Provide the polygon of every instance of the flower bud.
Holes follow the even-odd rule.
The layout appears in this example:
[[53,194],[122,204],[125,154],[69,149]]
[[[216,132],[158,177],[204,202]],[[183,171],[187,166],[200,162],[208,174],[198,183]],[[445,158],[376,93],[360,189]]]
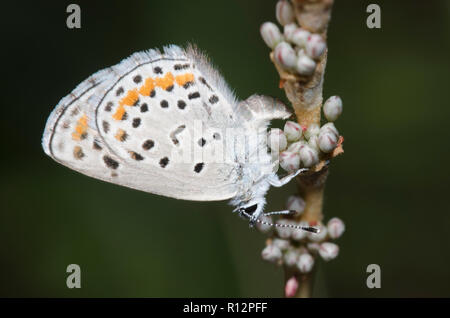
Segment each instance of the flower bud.
[[308,144],[305,141],[301,140],[291,144],[288,148],[287,151],[293,152],[295,153],[299,153],[300,149],[304,147],[304,146]]
[[290,35],[291,39],[289,40],[298,46],[303,48],[306,47],[306,44],[310,35],[310,32],[301,28],[296,28]]
[[320,245],[319,252],[320,256],[326,261],[332,260],[332,259],[336,258],[339,252],[339,248],[336,244],[328,242],[325,242]]
[[320,129],[319,125],[315,124],[312,124],[308,126],[306,131],[305,131],[304,135],[306,139],[310,139],[312,137],[310,136],[318,135],[320,133]]
[[309,57],[301,52],[299,52],[298,57],[296,63],[296,68],[297,72],[301,75],[308,76],[314,73],[314,72],[316,68],[316,63]]
[[297,263],[299,254],[297,250],[291,249],[289,249],[284,255],[284,264],[288,266],[293,266]]
[[282,219],[277,221],[277,224],[282,225],[281,227],[279,226],[278,226],[275,228],[277,233],[280,238],[284,239],[288,239],[291,235],[293,229],[289,227],[283,227],[283,225],[286,225],[291,224],[291,221],[284,219]]
[[299,286],[297,278],[294,276],[293,276],[286,282],[285,289],[285,296],[288,298],[294,297],[295,296]]
[[323,125],[320,129],[320,133],[328,131],[331,132],[337,136],[335,137],[339,137],[339,133],[335,126],[332,122],[328,122],[328,123]]
[[309,273],[312,269],[314,265],[314,258],[308,253],[304,253],[300,255],[297,264],[297,266],[301,273]]
[[328,236],[332,239],[336,239],[340,237],[344,232],[345,230],[345,226],[344,222],[340,219],[336,217],[330,219],[327,225],[328,231]]
[[[300,241],[305,238],[307,237],[307,233],[309,233],[305,231],[300,229],[292,229],[292,231],[291,235],[292,239],[296,241]],[[302,226],[309,226],[308,222],[301,222],[297,225]]]
[[277,247],[281,250],[285,250],[289,248],[290,244],[289,241],[283,239],[275,238],[274,240],[273,238],[272,244]]
[[298,212],[299,214],[303,212],[306,204],[304,200],[299,196],[295,195],[290,195],[292,196],[289,196],[287,201],[286,206],[288,210],[293,210]]
[[287,140],[282,130],[277,128],[275,128],[270,130],[268,138],[269,147],[275,152],[278,153],[286,149],[287,145]]
[[326,238],[327,234],[327,227],[323,226],[325,225],[319,224],[321,225],[317,226],[319,229],[319,233],[316,233],[308,232],[307,235],[310,241],[314,242],[318,242],[322,241]]
[[[263,233],[267,233],[273,228],[269,225],[258,222],[257,221],[256,225],[255,225],[257,229]],[[260,215],[260,220],[267,223],[272,223],[272,218],[269,216],[262,215],[261,217]]]
[[294,22],[295,18],[293,9],[291,5],[288,1],[284,0],[282,0],[277,2],[276,7],[276,17],[279,23],[284,26],[290,23]]
[[312,252],[318,252],[320,248],[320,244],[315,242],[309,242],[311,243],[307,243],[307,249]]
[[318,142],[320,150],[325,153],[329,153],[333,151],[336,148],[338,139],[337,139],[336,135],[329,131],[320,132]]
[[342,112],[343,108],[343,104],[341,98],[338,96],[330,96],[332,97],[328,98],[323,107],[323,111],[325,116],[327,120],[332,122],[336,120],[340,115]]
[[291,42],[292,42],[292,36],[294,32],[298,27],[296,23],[291,23],[284,26],[284,35],[285,39]]
[[307,145],[300,150],[299,154],[301,163],[306,167],[310,167],[314,165],[319,162],[318,154],[316,150]]
[[300,139],[302,135],[302,127],[298,123],[291,121],[287,121],[284,127],[284,133],[288,141],[292,141],[290,142],[296,141]]
[[262,254],[261,253],[263,259],[270,262],[275,262],[281,259],[282,255],[282,253],[280,249],[272,244],[269,244],[263,249]]
[[274,57],[277,63],[278,64],[286,69],[292,69],[295,67],[297,60],[297,56],[295,51],[292,47],[291,45],[286,42],[280,42],[275,48],[274,53]]
[[266,22],[261,25],[260,29],[260,33],[264,41],[267,45],[269,48],[274,49],[277,44],[282,41],[282,36],[279,29],[278,28],[274,23],[270,22]]
[[320,35],[316,34],[312,34],[308,37],[305,48],[306,52],[307,55],[314,59],[317,59],[322,55],[326,48],[326,44],[322,37]]
[[319,151],[320,150],[318,142],[319,141],[318,136],[319,135],[314,135],[309,138],[308,143],[309,146],[317,151]]
[[300,154],[298,153],[291,152],[287,151],[283,151],[280,155],[280,165],[285,171],[289,172],[293,172],[299,169],[300,165]]

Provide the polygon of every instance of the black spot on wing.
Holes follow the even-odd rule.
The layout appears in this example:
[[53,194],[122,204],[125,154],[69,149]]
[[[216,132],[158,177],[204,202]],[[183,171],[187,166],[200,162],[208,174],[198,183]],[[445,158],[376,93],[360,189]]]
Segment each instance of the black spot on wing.
[[80,160],[84,157],[85,157],[85,155],[81,147],[79,146],[75,146],[73,150],[73,155],[75,159]]
[[204,138],[200,138],[198,141],[199,146],[202,147],[206,144],[206,140]]
[[200,97],[200,93],[198,92],[192,92],[194,93],[190,93],[188,96],[189,99],[195,99]]
[[93,143],[93,149],[97,150],[101,150],[102,148],[98,140],[94,140]]
[[147,103],[143,103],[140,107],[140,111],[143,113],[148,111],[148,107]]
[[177,103],[178,108],[180,109],[184,109],[186,106],[186,102],[182,100],[179,100]]
[[209,102],[212,104],[214,104],[218,102],[219,100],[218,96],[217,95],[213,95],[209,98]]
[[128,133],[125,130],[119,129],[115,136],[115,138],[121,142],[125,142],[129,137]]
[[79,111],[79,110],[78,106],[74,108],[71,112],[71,116],[75,116],[78,115]]
[[174,70],[181,70],[188,69],[190,66],[190,64],[175,64],[174,66]]
[[119,163],[117,161],[106,155],[103,158],[104,161],[107,167],[114,170],[118,168],[119,167]]
[[200,173],[202,170],[204,166],[204,163],[197,163],[194,168],[194,170],[196,173]]
[[108,102],[105,107],[105,111],[108,112],[110,112],[111,111],[113,106],[113,102]]
[[133,151],[128,152],[130,153],[131,158],[137,161],[141,161],[145,158],[144,157],[140,155],[140,154]]
[[134,118],[132,124],[133,127],[135,128],[139,127],[141,123],[141,119],[139,118]]
[[190,81],[186,82],[183,86],[183,88],[187,89],[193,85],[195,83],[193,81]]
[[163,168],[164,168],[168,165],[169,161],[169,158],[167,157],[162,158],[159,162],[160,166]]
[[116,91],[116,96],[119,96],[124,93],[124,91],[123,87],[119,87]]
[[154,143],[155,144],[153,140],[149,139],[147,140],[143,143],[142,148],[145,150],[149,150],[154,147]]
[[168,100],[163,100],[160,102],[160,106],[163,108],[168,108],[169,106],[168,102],[166,101]]
[[200,82],[204,85],[210,90],[212,90],[212,89],[205,79],[203,77],[199,77]]
[[139,84],[142,80],[142,76],[140,75],[135,75],[133,79],[134,83]]
[[110,128],[110,126],[108,122],[107,121],[103,121],[102,124],[103,130],[105,133],[109,133],[108,132]]

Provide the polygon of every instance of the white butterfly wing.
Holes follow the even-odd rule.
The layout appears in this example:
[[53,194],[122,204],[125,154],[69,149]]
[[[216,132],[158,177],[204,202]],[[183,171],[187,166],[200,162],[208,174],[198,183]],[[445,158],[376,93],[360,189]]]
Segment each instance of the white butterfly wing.
[[[75,170],[95,178],[148,192],[181,199],[196,200],[219,200],[228,199],[236,195],[237,189],[235,182],[237,171],[235,162],[209,161],[205,154],[215,149],[214,145],[224,141],[225,128],[234,125],[233,110],[234,97],[221,77],[193,50],[190,55],[177,47],[169,47],[163,55],[156,51],[135,54],[115,66],[95,74],[81,84],[68,96],[61,101],[48,120],[43,139],[44,151],[57,161]],[[215,86],[221,86],[220,93]],[[203,75],[202,69],[208,73]]]
[[[85,174],[108,181],[112,180],[111,171],[103,165],[99,165],[99,161],[105,156],[111,156],[110,152],[103,144],[99,135],[96,129],[93,113],[94,107],[92,101],[95,96],[102,93],[106,88],[115,75],[112,69],[107,69],[96,73],[83,82],[67,96],[60,101],[48,118],[44,132],[42,143],[45,152],[54,159],[62,164]],[[112,160],[118,160],[118,157]]]

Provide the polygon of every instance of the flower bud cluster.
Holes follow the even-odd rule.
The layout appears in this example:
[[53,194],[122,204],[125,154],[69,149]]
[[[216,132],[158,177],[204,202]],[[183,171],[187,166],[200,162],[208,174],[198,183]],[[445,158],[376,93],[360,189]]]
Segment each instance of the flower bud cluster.
[[265,42],[273,51],[275,61],[281,67],[287,71],[297,73],[302,76],[311,76],[315,71],[317,64],[326,49],[326,44],[321,35],[312,33],[298,26],[295,21],[295,13],[289,0],[279,0],[276,6],[276,17],[278,21],[283,27],[283,32],[282,34],[277,25],[271,22],[267,22],[263,23],[260,29],[261,36]]
[[[319,256],[325,261],[329,261],[337,257],[339,250],[339,246],[332,241],[337,239],[342,236],[345,231],[345,224],[341,219],[334,217],[328,221],[326,225],[320,222],[314,224],[302,221],[298,222],[293,219],[282,218],[275,220],[275,224],[289,224],[299,226],[313,226],[321,230],[317,234],[287,227],[276,227],[272,234],[272,238],[266,242],[266,246],[261,253],[263,259],[276,264],[294,268],[301,273],[308,273],[313,269],[316,257]],[[291,209],[296,210],[299,214],[303,213],[305,206],[304,200],[298,196],[290,196],[287,201],[287,209]],[[271,218],[267,221],[272,222]],[[261,229],[260,224],[257,228]]]
[[[288,172],[293,172],[301,168],[308,168],[317,164],[322,156],[333,151],[338,145],[340,135],[333,122],[330,121],[321,127],[313,123],[307,127],[303,127],[297,123],[292,121],[287,121],[283,130],[277,128],[271,129],[268,135],[268,145],[271,150],[272,156],[274,160],[278,159],[281,167]],[[324,109],[325,117],[335,119],[342,111],[342,100],[337,96],[332,96],[325,102]]]
[[[263,259],[276,264],[285,266],[299,273],[305,274],[311,272],[318,258],[329,261],[337,257],[339,253],[339,246],[333,242],[344,234],[345,228],[343,221],[338,218],[332,218],[325,224],[321,222],[307,222],[302,215],[305,209],[305,202],[300,196],[289,196],[286,209],[298,212],[295,216],[262,216],[262,222],[255,225],[261,232],[269,234],[270,238],[266,241],[266,245],[262,252]],[[287,121],[283,129],[272,128],[268,135],[268,143],[273,160],[278,160],[280,166],[288,172],[294,172],[299,169],[312,167],[322,160],[329,158],[340,142],[340,135],[334,123],[342,113],[343,105],[340,96],[331,96],[323,105],[324,118],[328,121],[324,125],[312,124],[304,126],[292,121]],[[264,22],[259,30],[263,39],[272,52],[271,56],[278,68],[292,74],[296,74],[304,78],[310,78],[315,72],[327,49],[325,39],[319,34],[314,34],[298,25],[292,5],[289,0],[279,0],[276,5],[276,19],[282,27],[282,31],[274,22]],[[286,281],[285,293],[288,298],[294,296],[299,286],[299,282],[295,274]],[[294,228],[311,226],[319,229],[318,234]],[[279,226],[272,227],[266,224],[274,224]]]

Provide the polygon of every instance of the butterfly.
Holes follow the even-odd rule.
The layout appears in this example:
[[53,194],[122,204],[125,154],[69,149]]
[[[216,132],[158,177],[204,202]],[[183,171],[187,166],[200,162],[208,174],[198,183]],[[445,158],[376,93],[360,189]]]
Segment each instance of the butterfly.
[[[254,143],[247,140],[249,136],[266,137],[268,125],[272,119],[286,119],[292,115],[283,103],[271,97],[254,95],[243,101],[238,100],[218,71],[213,67],[206,56],[193,46],[189,46],[185,49],[172,45],[164,48],[162,52],[154,49],[133,54],[116,65],[97,72],[78,85],[73,91],[59,102],[48,118],[42,140],[44,152],[59,163],[88,176],[130,188],[178,199],[201,201],[229,200],[241,217],[248,218],[251,226],[257,222],[269,224],[261,220],[261,215],[290,214],[294,211],[282,211],[263,213],[266,202],[265,196],[270,186],[282,187],[305,169],[299,170],[280,179],[276,173],[277,163],[268,152],[267,138],[254,138]],[[306,226],[305,230],[314,231]]]

